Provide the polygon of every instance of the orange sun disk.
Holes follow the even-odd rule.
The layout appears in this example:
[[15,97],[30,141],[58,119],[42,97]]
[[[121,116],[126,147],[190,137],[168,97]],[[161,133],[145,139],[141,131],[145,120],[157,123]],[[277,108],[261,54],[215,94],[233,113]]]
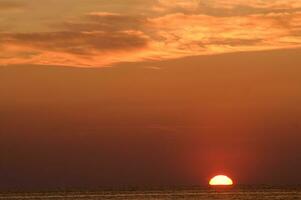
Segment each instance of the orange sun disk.
[[209,185],[214,186],[228,186],[233,185],[233,181],[228,177],[224,175],[218,175],[214,177],[209,181]]

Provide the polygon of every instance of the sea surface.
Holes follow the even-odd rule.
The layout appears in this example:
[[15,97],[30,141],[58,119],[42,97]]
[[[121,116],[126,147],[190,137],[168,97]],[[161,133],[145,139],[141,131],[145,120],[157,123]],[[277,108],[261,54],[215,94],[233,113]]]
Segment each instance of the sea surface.
[[61,200],[166,200],[170,199],[175,200],[179,199],[198,200],[256,200],[301,200],[301,187],[232,187],[230,188],[199,188],[187,189],[151,190],[145,191],[141,190],[133,191],[121,191],[77,192],[58,192],[36,193],[0,193],[0,199],[10,200],[14,199],[23,200],[52,200],[56,199]]

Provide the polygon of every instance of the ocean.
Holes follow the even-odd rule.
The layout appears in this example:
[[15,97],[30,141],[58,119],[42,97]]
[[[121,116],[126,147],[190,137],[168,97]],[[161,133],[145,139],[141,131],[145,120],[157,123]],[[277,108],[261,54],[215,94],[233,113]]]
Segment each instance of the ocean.
[[202,188],[185,189],[153,190],[145,191],[141,190],[137,191],[121,191],[77,192],[59,192],[37,193],[4,193],[0,194],[0,199],[11,200],[49,200],[56,200],[54,199],[63,200],[175,200],[179,199],[198,200],[256,200],[301,200],[301,187],[268,187],[244,187],[222,188]]

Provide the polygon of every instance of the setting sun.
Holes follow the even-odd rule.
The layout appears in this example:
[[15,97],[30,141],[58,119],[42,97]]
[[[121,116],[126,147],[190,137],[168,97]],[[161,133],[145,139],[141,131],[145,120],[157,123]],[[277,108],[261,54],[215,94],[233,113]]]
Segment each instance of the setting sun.
[[301,10],[301,0],[0,0],[0,199],[39,199],[50,200],[57,199],[106,200],[135,199],[139,200],[160,199],[245,200],[301,200]]
[[218,175],[214,177],[210,180],[209,185],[214,185],[212,186],[221,185],[227,186],[228,185],[233,185],[233,181],[228,177],[224,175]]

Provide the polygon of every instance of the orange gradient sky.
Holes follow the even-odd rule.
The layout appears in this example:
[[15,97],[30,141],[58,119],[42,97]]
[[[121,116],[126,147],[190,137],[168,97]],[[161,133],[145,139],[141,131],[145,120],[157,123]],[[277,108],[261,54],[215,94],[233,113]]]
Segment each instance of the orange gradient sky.
[[92,187],[159,186],[208,185],[208,180],[217,174],[225,174],[240,184],[299,184],[301,179],[301,67],[301,1],[295,0],[81,0],[0,0],[0,184],[0,190],[11,189],[38,189]]

